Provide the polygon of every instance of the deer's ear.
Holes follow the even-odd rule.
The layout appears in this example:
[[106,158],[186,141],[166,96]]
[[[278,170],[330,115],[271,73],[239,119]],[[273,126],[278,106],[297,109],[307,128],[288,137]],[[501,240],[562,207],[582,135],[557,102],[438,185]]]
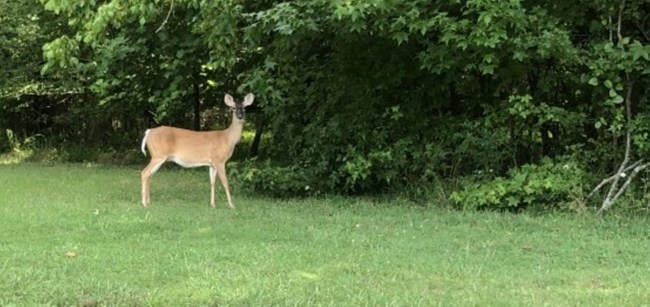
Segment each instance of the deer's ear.
[[254,95],[251,93],[250,93],[246,95],[244,100],[243,102],[243,106],[245,107],[249,106],[253,103],[254,99]]
[[236,106],[234,100],[232,96],[226,93],[224,99],[226,105],[232,108],[235,108]]

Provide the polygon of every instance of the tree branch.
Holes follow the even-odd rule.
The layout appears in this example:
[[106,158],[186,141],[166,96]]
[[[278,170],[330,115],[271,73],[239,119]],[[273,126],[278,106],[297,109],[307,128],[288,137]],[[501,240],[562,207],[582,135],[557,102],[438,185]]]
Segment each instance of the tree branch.
[[612,26],[613,24],[611,15],[608,15],[608,19],[609,37],[609,41],[613,43],[613,31]]
[[168,21],[173,10],[174,4],[174,0],[171,0],[171,3],[170,8],[164,21],[163,22],[155,32],[156,33],[157,33],[162,30],[162,29],[166,24]]
[[612,184],[598,212],[601,213],[610,208],[616,199],[615,194],[620,196],[620,192],[627,186],[627,182],[619,190],[618,184],[622,174],[627,167],[629,161],[631,148],[631,133],[632,111],[631,109],[632,105],[631,101],[634,82],[630,79],[629,74],[626,74],[626,80],[628,83],[628,87],[625,99],[626,117],[627,122],[626,135],[626,144],[624,158],[616,174]]
[[613,203],[620,196],[627,187],[633,178],[641,171],[650,166],[650,163],[645,163],[647,164],[640,165],[634,168],[633,172],[629,175],[626,181],[613,198],[612,201]]
[[622,26],[622,16],[624,8],[625,8],[626,0],[623,0],[619,8],[617,26],[617,34],[618,42],[620,43],[623,39],[621,28]]
[[632,169],[644,161],[643,160],[642,158],[641,160],[637,161],[631,165],[626,167],[627,168],[623,169],[622,173],[618,173],[618,172],[607,178],[602,180],[588,195],[586,198],[588,199],[590,198],[600,189],[606,184],[610,182],[623,173],[625,173]]

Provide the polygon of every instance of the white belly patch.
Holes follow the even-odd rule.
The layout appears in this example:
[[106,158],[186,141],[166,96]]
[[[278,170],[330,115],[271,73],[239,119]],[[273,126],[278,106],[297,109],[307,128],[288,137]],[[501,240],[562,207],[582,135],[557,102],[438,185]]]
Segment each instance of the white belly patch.
[[209,166],[210,164],[202,162],[196,163],[183,161],[183,160],[177,157],[171,157],[169,160],[185,168],[192,168],[204,166]]

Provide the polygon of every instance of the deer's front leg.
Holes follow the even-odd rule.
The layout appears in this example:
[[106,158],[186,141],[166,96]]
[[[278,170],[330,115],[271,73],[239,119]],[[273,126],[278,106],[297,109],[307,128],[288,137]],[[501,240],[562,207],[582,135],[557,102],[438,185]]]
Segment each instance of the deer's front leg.
[[215,168],[213,164],[212,166],[209,166],[209,174],[210,178],[211,194],[210,203],[211,207],[215,208],[215,189],[216,177],[216,173],[217,173]]

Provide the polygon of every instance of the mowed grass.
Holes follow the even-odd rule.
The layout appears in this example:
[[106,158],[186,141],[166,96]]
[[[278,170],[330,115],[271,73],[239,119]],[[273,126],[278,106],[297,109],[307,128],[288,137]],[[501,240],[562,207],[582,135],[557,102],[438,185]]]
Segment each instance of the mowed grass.
[[145,209],[140,206],[139,169],[72,166],[27,165],[0,166],[0,305],[163,306],[247,305],[408,306],[454,305],[471,306],[647,306],[650,301],[650,229],[647,216],[603,217],[554,214],[539,216],[485,212],[463,212],[438,208],[420,208],[398,201],[373,201],[350,198],[319,198],[287,201],[247,195],[234,183],[235,210],[226,209],[225,195],[218,189],[218,209],[210,209],[207,170],[198,171],[164,168],[152,178],[152,207]]

